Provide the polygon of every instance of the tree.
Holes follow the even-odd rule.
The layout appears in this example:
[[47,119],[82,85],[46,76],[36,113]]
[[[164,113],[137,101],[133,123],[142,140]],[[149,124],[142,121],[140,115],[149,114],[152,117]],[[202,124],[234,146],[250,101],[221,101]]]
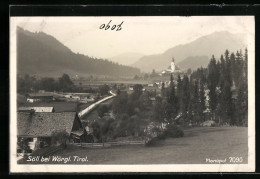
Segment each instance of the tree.
[[200,104],[199,93],[198,81],[196,79],[195,82],[193,89],[192,101],[191,105],[190,109],[191,107],[191,116],[193,116],[193,120],[195,123],[200,122],[199,109]]
[[108,94],[109,90],[110,89],[108,85],[105,84],[99,87],[99,91],[101,96],[106,95]]
[[182,81],[180,75],[178,75],[177,84],[177,95],[180,96],[181,96],[182,90]]
[[192,71],[190,67],[187,71],[187,74],[190,75],[192,74]]
[[112,104],[112,109],[113,113],[117,115],[118,114],[122,113],[126,113],[126,105],[128,102],[128,94],[126,93],[121,93],[115,97]]
[[227,79],[224,83],[224,86],[221,91],[221,99],[220,104],[222,109],[221,112],[222,117],[222,121],[225,122],[229,123],[234,124],[234,121],[231,121],[233,111],[232,110],[233,105],[232,102],[232,98],[231,85]]
[[138,80],[139,78],[138,74],[137,76],[136,74],[134,77],[134,80]]
[[171,80],[170,78],[171,82],[170,89],[169,93],[167,97],[168,97],[167,102],[165,105],[165,110],[166,118],[169,118],[174,119],[177,115],[179,108],[178,102],[178,98],[176,97],[175,90],[175,86],[173,80],[174,80],[172,74],[171,76]]
[[59,78],[59,89],[63,91],[67,91],[71,90],[74,85],[69,76],[70,75],[64,74],[63,73],[62,77]]
[[182,99],[181,102],[182,100],[182,105],[180,105],[182,108],[182,110],[181,110],[185,119],[187,116],[189,106],[190,100],[190,88],[189,79],[186,74],[185,76],[184,74],[183,83],[183,89],[182,87],[183,91]]
[[219,80],[219,74],[218,67],[215,59],[213,55],[212,57],[209,64],[208,69],[209,73],[208,75],[208,79],[209,97],[209,106],[212,112],[213,119],[215,119],[215,111],[218,103],[216,90]]
[[17,146],[18,144],[18,147],[23,151],[21,152],[25,152],[26,153],[30,148],[28,142],[29,144],[29,142],[28,138],[20,138],[18,141]]
[[140,98],[138,97],[140,97],[142,93],[143,87],[141,84],[137,84],[133,86],[133,89],[134,91],[132,95],[136,100]]
[[109,111],[109,107],[106,105],[100,105],[97,110],[99,117],[101,117],[102,118],[106,112],[107,113]]
[[165,84],[166,83],[162,82],[161,92],[161,96],[164,97],[165,97]]
[[204,114],[203,114],[206,108],[205,103],[205,85],[202,80],[200,80],[199,87],[199,104],[198,113],[200,117],[200,120],[204,121]]
[[121,91],[118,87],[117,91],[117,95],[120,95]]
[[69,138],[69,133],[65,132],[67,131],[65,130],[58,131],[56,130],[52,132],[51,136],[52,144],[57,145],[62,145],[65,149],[67,146],[66,142]]
[[153,69],[151,74],[150,77],[151,78],[158,76],[157,75],[155,71],[155,69]]
[[170,87],[171,89],[174,85],[174,79],[172,74],[171,72],[170,79]]
[[177,91],[176,95],[178,98],[179,104],[182,112],[183,106],[183,98],[184,94],[183,87],[183,81],[181,79],[180,75],[178,75],[177,84]]
[[153,117],[155,121],[163,123],[164,121],[164,114],[163,110],[164,112],[162,98],[160,97],[156,97],[156,103],[154,107],[154,113]]
[[149,77],[150,76],[146,73],[145,72],[144,79],[145,80],[147,80]]
[[236,110],[237,116],[236,114],[237,121],[237,125],[243,125],[247,126],[248,124],[247,118],[248,114],[248,99],[247,88],[247,84],[240,84],[237,91],[238,91],[237,99],[236,104]]
[[171,82],[170,91],[168,98],[168,103],[172,104],[176,103],[177,100],[175,94],[175,86],[173,82]]

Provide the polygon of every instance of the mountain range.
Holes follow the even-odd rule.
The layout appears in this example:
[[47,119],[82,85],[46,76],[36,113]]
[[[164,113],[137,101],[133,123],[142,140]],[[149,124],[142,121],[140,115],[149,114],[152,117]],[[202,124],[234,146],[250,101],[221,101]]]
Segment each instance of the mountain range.
[[136,62],[143,56],[144,56],[144,55],[140,53],[130,52],[126,52],[128,53],[123,53],[113,57],[107,58],[110,60],[117,63],[124,65],[130,65]]
[[122,65],[117,64],[113,62],[107,60],[94,58],[84,55],[72,52],[69,48],[65,46],[60,42],[52,36],[42,32],[38,32],[34,33],[23,29],[19,27],[17,29],[17,54],[18,74],[28,74],[40,76],[49,76],[56,77],[60,76],[65,73],[72,75],[79,75],[83,76],[91,74],[92,75],[115,76],[133,76],[140,73],[139,69],[133,67]]
[[207,65],[212,55],[213,55],[218,59],[225,51],[227,48],[231,52],[235,52],[238,50],[246,48],[246,40],[244,34],[233,34],[229,32],[225,31],[219,31],[221,32],[216,32],[199,38],[189,43],[175,46],[171,48],[160,54],[149,55],[141,57],[138,61],[132,64],[132,66],[140,68],[144,72],[150,72],[154,69],[158,71],[165,69],[168,67],[171,61],[172,57],[174,57],[175,61],[179,67],[186,69],[189,68],[194,69],[198,67]]

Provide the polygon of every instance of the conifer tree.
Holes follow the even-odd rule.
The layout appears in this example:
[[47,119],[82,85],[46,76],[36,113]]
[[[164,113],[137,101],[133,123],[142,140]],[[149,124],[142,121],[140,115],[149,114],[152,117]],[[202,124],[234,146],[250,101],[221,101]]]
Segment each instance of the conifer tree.
[[195,81],[192,94],[192,102],[191,106],[192,112],[191,112],[193,117],[193,121],[196,123],[200,121],[199,112],[199,108],[200,102],[199,97],[198,82],[196,79]]
[[188,107],[189,109],[190,97],[190,90],[189,79],[186,74],[185,76],[184,74],[183,82],[183,86],[182,90],[183,88],[182,103],[182,112],[185,117],[187,117]]
[[200,117],[200,120],[203,121],[204,121],[204,116],[203,112],[204,112],[206,108],[205,105],[205,89],[204,84],[202,80],[200,80],[199,87],[199,106],[198,113]]
[[165,95],[165,85],[163,81],[162,84],[161,91],[161,95],[164,99]]
[[212,114],[213,120],[215,120],[215,112],[217,105],[218,102],[217,97],[216,89],[219,79],[219,74],[218,67],[215,59],[213,55],[210,61],[210,62],[210,63],[208,67],[208,79],[209,97],[209,106],[211,110]]

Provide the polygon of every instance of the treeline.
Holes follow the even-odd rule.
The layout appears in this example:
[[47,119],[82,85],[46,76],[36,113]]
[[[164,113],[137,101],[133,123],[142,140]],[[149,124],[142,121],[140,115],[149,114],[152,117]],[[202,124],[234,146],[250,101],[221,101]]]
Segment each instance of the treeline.
[[171,86],[166,89],[162,84],[162,98],[158,98],[155,110],[155,115],[157,120],[163,122],[173,122],[171,121],[198,124],[206,120],[213,120],[217,123],[221,124],[238,125],[243,125],[247,126],[248,118],[247,120],[248,108],[247,69],[248,55],[247,48],[243,55],[242,51],[230,54],[227,49],[223,55],[221,55],[220,60],[216,60],[213,55],[207,68],[200,68],[193,72],[190,76],[184,75],[182,79],[179,74],[176,84],[174,81],[173,76],[171,76]]
[[55,80],[54,78],[49,77],[45,77],[38,79],[33,76],[31,76],[27,74],[23,75],[18,75],[17,82],[17,89],[18,93],[24,94],[26,93],[33,92],[37,92],[40,90],[51,91],[49,92],[57,91],[70,92],[75,90],[77,88],[76,87],[67,74],[63,74],[62,77],[59,78]]
[[57,92],[76,92],[81,93],[79,92],[88,93],[100,93],[101,96],[109,94],[108,93],[110,88],[109,86],[105,84],[100,86],[98,89],[94,89],[90,88],[88,89],[84,89],[80,86],[76,86],[71,80],[68,74],[64,74],[60,77],[56,79],[49,77],[36,78],[36,77],[26,74],[24,75],[18,75],[17,80],[17,92],[21,94],[26,94],[32,92],[37,92],[41,90],[52,92],[56,91]]

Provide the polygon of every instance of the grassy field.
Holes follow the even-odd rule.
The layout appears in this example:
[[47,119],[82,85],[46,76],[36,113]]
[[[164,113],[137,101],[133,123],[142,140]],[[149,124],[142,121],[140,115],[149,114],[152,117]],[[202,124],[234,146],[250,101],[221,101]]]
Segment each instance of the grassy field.
[[[227,163],[229,163],[229,157],[243,157],[243,163],[247,163],[248,151],[247,128],[243,127],[197,127],[195,128],[184,129],[185,136],[182,138],[173,138],[160,141],[160,145],[156,147],[146,147],[142,145],[133,145],[104,148],[82,148],[74,146],[70,146],[66,149],[53,154],[54,157],[56,155],[64,157],[75,156],[84,157],[88,157],[88,163],[74,162],[69,162],[76,164],[206,164],[206,158],[223,160],[226,158]],[[54,163],[58,165],[62,163]]]

